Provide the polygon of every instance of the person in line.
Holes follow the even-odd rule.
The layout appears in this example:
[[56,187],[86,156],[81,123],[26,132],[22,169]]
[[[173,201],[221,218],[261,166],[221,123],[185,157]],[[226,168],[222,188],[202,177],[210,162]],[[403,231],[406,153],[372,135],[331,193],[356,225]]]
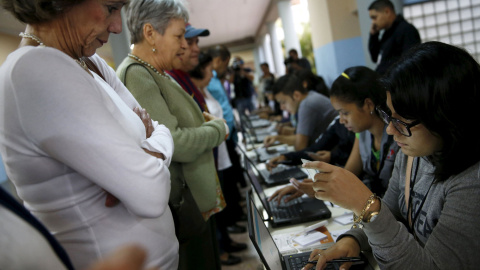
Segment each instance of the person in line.
[[226,212],[230,214],[228,218],[229,224],[228,228],[229,233],[242,233],[246,232],[246,227],[236,224],[240,221],[246,221],[246,216],[240,204],[243,200],[238,189],[238,185],[245,187],[247,186],[242,167],[239,154],[236,149],[238,141],[237,131],[233,109],[227,95],[224,85],[229,85],[227,75],[228,66],[231,56],[230,52],[226,46],[222,45],[218,45],[210,48],[207,52],[212,58],[213,76],[207,87],[209,92],[221,105],[223,113],[223,117],[226,121],[231,132],[226,142],[228,151],[232,166],[224,170],[223,175],[224,179],[230,179],[225,184],[224,188],[230,190],[227,192],[231,195],[229,199],[237,202],[229,205],[233,208]]
[[[383,121],[380,113],[374,108],[385,103],[386,95],[378,80],[380,76],[375,71],[363,66],[357,66],[346,69],[332,84],[330,100],[333,106],[339,113],[340,121],[348,130],[356,133],[352,150],[344,168],[361,179],[364,184],[371,190],[381,197],[387,188],[392,172],[396,155],[398,151],[398,145],[394,143],[393,136],[386,134],[387,125]],[[286,194],[293,194],[285,199],[290,200],[304,194],[314,197],[313,180],[309,179],[300,185],[288,186],[275,192],[269,199],[280,201]]]
[[232,84],[233,82],[235,96],[232,101],[239,114],[241,115],[248,114],[246,113],[252,114],[256,107],[253,101],[253,97],[257,94],[253,85],[254,75],[250,68],[245,67],[244,62],[242,58],[237,56],[234,59],[232,66],[233,71],[229,79]]
[[263,108],[268,108],[269,101],[265,94],[265,93],[270,92],[271,92],[273,85],[275,81],[275,75],[271,72],[269,68],[269,64],[266,62],[264,62],[260,64],[260,68],[262,71],[262,75],[259,79],[258,88],[258,98],[257,100],[259,104],[259,108],[255,111],[254,110],[254,114],[257,114],[261,112]]
[[132,0],[126,9],[127,25],[130,31],[131,41],[134,46],[131,53],[123,61],[117,69],[117,74],[121,80],[138,100],[141,105],[147,108],[153,119],[165,125],[171,132],[175,146],[170,167],[172,188],[169,203],[175,218],[176,235],[180,243],[179,254],[180,258],[179,269],[220,269],[214,215],[223,209],[225,204],[216,172],[213,149],[224,141],[228,135],[228,127],[223,120],[201,110],[195,101],[169,76],[163,71],[174,69],[179,69],[182,65],[181,59],[188,45],[184,37],[186,25],[189,17],[187,9],[180,0]]
[[288,53],[289,56],[284,62],[286,66],[286,73],[289,74],[295,73],[297,71],[305,69],[311,71],[311,65],[307,58],[303,58],[305,57],[299,58],[297,49],[291,48]]
[[[0,220],[2,220],[0,244],[0,264],[3,269],[74,269],[70,259],[64,249],[41,222],[37,219],[9,193],[0,186]],[[148,255],[145,249],[135,244],[125,244],[114,251],[95,262],[85,270],[140,270],[144,269],[146,260]],[[151,270],[159,268],[152,267]]]
[[206,102],[203,95],[199,90],[193,83],[188,73],[195,68],[198,64],[198,60],[200,49],[198,45],[199,41],[199,37],[204,37],[209,36],[210,32],[208,29],[200,29],[194,28],[189,22],[186,26],[185,36],[184,36],[186,40],[188,45],[184,51],[184,53],[180,59],[182,66],[178,69],[173,69],[166,72],[175,79],[176,82],[191,96],[192,96],[202,112],[204,111],[209,112]]
[[299,151],[312,144],[319,135],[326,131],[327,127],[338,114],[335,110],[327,97],[314,91],[308,91],[302,86],[302,82],[295,74],[288,74],[279,78],[274,85],[273,88],[275,99],[280,103],[282,110],[286,110],[292,115],[296,115],[297,124],[295,128],[295,134],[289,135],[273,135],[267,136],[264,140],[265,148],[271,145],[276,141],[294,146],[295,150]]
[[[199,81],[197,77],[196,83],[189,73],[199,67],[199,58],[200,50],[198,45],[199,41],[199,36],[209,36],[209,29],[200,29],[194,28],[191,24],[187,24],[185,35],[188,45],[183,56],[181,58],[181,65],[180,69],[175,69],[166,72],[176,80],[189,95],[193,97],[199,107],[202,111],[206,111],[219,118],[223,118],[223,116],[212,113],[205,99],[205,94],[202,87],[198,87],[198,83],[202,84],[204,77]],[[228,216],[228,222],[230,223],[229,230],[235,229],[236,217],[243,215],[243,210],[239,203],[240,194],[236,185],[237,181],[229,181],[225,186],[219,174],[220,185],[221,184],[224,197],[228,206],[222,212],[221,217]],[[216,161],[228,161],[229,166],[224,166],[221,171],[228,170],[232,166],[230,158],[218,157],[221,153],[221,148],[225,147],[226,143],[224,141],[218,148],[214,148],[216,155]],[[239,251],[245,249],[247,245],[230,241],[230,245],[225,246],[225,250],[230,251]],[[203,63],[201,73],[198,69],[194,74],[198,77],[202,76],[204,70],[207,65]],[[219,166],[218,162],[216,162],[218,171]]]
[[126,1],[100,1],[94,0],[72,1],[4,0],[1,5],[26,25],[19,48],[10,54],[0,69],[0,97],[2,110],[0,114],[0,154],[4,160],[8,177],[14,184],[27,209],[51,231],[66,251],[75,269],[84,269],[121,246],[133,243],[143,246],[148,252],[147,265],[172,269],[178,266],[178,243],[174,233],[174,224],[168,201],[170,190],[170,173],[168,168],[173,154],[173,141],[169,130],[151,119],[117,77],[105,61],[95,54],[96,50],[108,41],[110,33],[120,33],[122,29],[121,10]]
[[[314,250],[309,259],[319,260],[315,269],[322,269],[329,260],[340,257],[358,255],[362,251],[371,250],[380,269],[477,269],[480,262],[477,252],[480,248],[478,225],[480,221],[477,211],[480,206],[480,155],[480,142],[476,133],[472,131],[472,120],[479,116],[480,94],[480,66],[472,56],[463,49],[439,42],[426,42],[413,48],[387,72],[383,80],[387,94],[386,106],[377,108],[388,127],[387,131],[402,149],[397,156],[389,187],[383,198],[378,198],[351,173],[341,168],[320,162],[307,163],[304,167],[320,169],[322,173],[315,175],[314,189],[316,198],[328,200],[353,211],[358,228],[352,229],[341,236],[334,246],[326,250]],[[344,264],[345,270],[350,267]],[[306,269],[312,268],[311,263]]]
[[[411,24],[406,21],[401,14],[396,14],[392,2],[388,0],[376,0],[368,7],[369,15],[372,21],[368,45],[372,61],[377,64],[376,71],[381,75],[383,75],[391,65],[397,61],[402,54],[415,45],[421,43],[421,39],[418,30]],[[380,36],[380,30],[385,30],[381,37]]]
[[[235,194],[231,194],[231,189],[225,188],[233,185],[226,185],[233,180],[224,178],[224,171],[232,166],[232,165],[225,141],[222,144],[218,146],[217,167],[217,171],[222,189],[227,205],[224,210],[216,215],[217,232],[217,236],[219,240],[220,258],[221,263],[225,265],[234,265],[241,262],[241,258],[229,253],[245,250],[247,248],[246,244],[233,241],[229,235],[227,227],[231,224],[230,217],[236,213],[231,211],[235,206],[240,207],[239,202],[235,200]],[[199,64],[193,70],[189,72],[192,81],[198,88],[204,97],[211,114],[222,119],[223,115],[223,112],[220,104],[210,93],[206,88],[213,76],[212,71],[212,58],[209,54],[203,53],[199,53]],[[235,188],[234,192],[238,192],[238,188]]]

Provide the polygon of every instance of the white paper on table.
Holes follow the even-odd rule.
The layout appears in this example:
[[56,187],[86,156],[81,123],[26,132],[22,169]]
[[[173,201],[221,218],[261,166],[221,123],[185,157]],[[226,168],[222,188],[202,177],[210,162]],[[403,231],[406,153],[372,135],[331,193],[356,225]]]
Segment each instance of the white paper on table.
[[296,237],[292,239],[294,240],[293,241],[303,246],[308,246],[312,244],[317,243],[321,240],[327,238],[327,235],[320,232],[314,230]]
[[297,249],[293,246],[296,244],[292,242],[292,238],[298,235],[295,233],[283,233],[285,234],[280,234],[272,235],[273,238],[281,254],[285,255],[288,254],[292,254],[297,252]]
[[334,218],[334,221],[342,225],[347,225],[353,223],[353,215],[349,214],[348,215],[344,215]]

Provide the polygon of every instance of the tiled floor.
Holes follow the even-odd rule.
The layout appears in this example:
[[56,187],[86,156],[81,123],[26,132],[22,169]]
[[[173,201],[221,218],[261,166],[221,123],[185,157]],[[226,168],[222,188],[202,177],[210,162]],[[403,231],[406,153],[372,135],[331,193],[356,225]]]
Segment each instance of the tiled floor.
[[[231,253],[234,255],[242,258],[242,262],[239,264],[231,266],[227,266],[223,265],[221,270],[263,270],[264,268],[259,256],[254,247],[248,235],[248,232],[238,234],[230,234],[230,237],[236,242],[243,243],[247,244],[247,249],[241,252]],[[247,222],[246,221],[242,222],[239,222],[236,224],[247,227]],[[245,194],[246,188],[240,188],[241,194]],[[245,202],[241,205],[245,207]],[[244,209],[244,210],[246,214],[246,209]]]
[[[248,236],[247,231],[246,233],[236,234],[230,234],[231,238],[235,241],[241,243],[247,243],[247,249],[241,252],[231,253],[234,255],[242,258],[242,262],[239,264],[231,266],[227,266],[223,265],[221,270],[263,270],[264,268],[256,251],[253,245]],[[246,226],[246,222],[239,222],[238,225]]]

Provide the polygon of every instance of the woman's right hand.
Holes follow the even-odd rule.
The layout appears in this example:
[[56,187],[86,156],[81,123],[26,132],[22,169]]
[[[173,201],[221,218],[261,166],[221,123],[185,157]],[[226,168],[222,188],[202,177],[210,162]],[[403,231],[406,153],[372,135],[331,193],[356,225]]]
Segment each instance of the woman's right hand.
[[208,122],[213,120],[220,119],[224,121],[226,123],[225,119],[219,118],[209,113],[204,111],[203,114],[205,121]]
[[296,198],[301,197],[304,193],[298,190],[293,186],[290,185],[277,190],[277,191],[268,198],[268,202],[273,200],[277,201],[277,204],[280,204],[281,200],[284,196],[289,195],[289,196],[285,198],[284,202],[286,203]]
[[[359,257],[360,253],[360,247],[357,241],[353,237],[349,236],[346,236],[342,238],[331,247],[325,250],[316,249],[310,254],[309,261],[317,261],[316,270],[320,270],[326,268],[326,262],[343,257]],[[351,267],[351,263],[345,263],[340,266],[340,269],[344,269],[347,270]],[[301,270],[313,269],[313,264],[308,264]]]
[[152,124],[152,121],[149,114],[147,113],[145,109],[136,107],[133,110],[140,118],[142,121],[145,127],[146,131],[146,138],[149,138],[152,134],[154,130],[154,128]]

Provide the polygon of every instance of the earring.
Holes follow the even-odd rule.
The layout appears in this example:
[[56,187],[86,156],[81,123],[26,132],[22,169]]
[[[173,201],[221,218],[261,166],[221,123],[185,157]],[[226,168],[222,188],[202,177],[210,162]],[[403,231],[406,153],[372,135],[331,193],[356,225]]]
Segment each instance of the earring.
[[152,48],[152,52],[155,53],[156,52],[156,48]]
[[370,114],[373,115],[373,111],[371,111]]

